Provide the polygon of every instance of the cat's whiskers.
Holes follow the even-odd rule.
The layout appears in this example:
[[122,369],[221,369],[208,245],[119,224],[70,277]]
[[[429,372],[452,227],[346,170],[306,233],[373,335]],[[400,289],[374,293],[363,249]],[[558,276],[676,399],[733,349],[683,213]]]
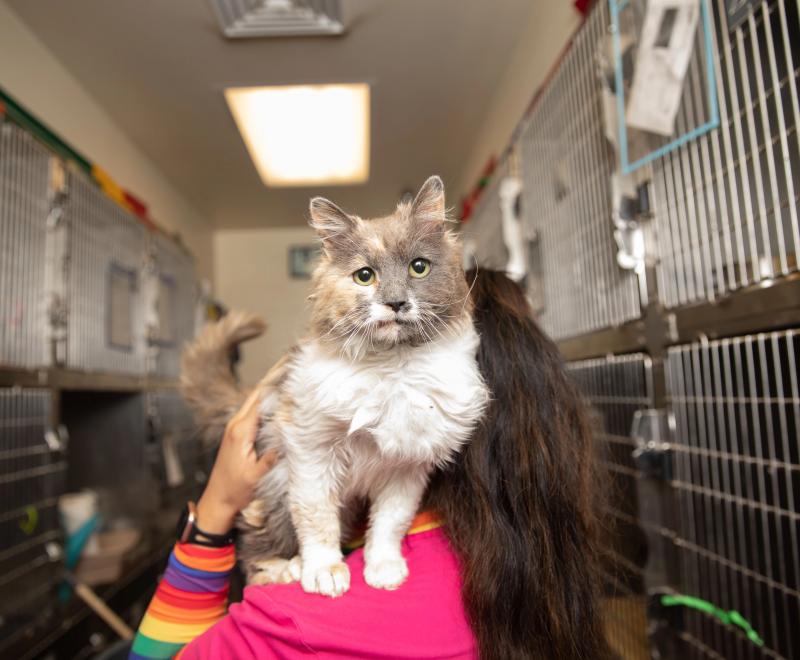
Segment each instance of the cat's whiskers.
[[368,342],[372,348],[372,342],[371,338],[373,333],[376,332],[377,327],[375,323],[371,321],[358,321],[354,327],[350,335],[344,343],[343,350],[352,361],[362,356]]
[[[462,314],[465,309],[467,301],[470,299],[471,293],[477,279],[477,273],[476,277],[471,284],[466,294],[462,297],[449,299],[446,303],[424,303],[428,306],[442,308],[448,308],[461,303],[462,305]],[[442,318],[456,318],[456,315],[442,315]]]
[[359,334],[359,326],[356,326],[350,333],[344,343],[342,347],[342,353],[351,359],[351,363],[355,359],[355,355],[351,353],[349,349],[350,345]]
[[453,305],[449,304],[439,304],[426,301],[418,302],[419,316],[440,338],[444,338],[444,334],[441,327],[447,324],[442,322],[456,317],[456,315],[437,312],[436,310],[440,308],[448,309]]
[[444,335],[434,322],[435,318],[440,318],[432,314],[430,318],[427,314],[421,314],[419,318],[421,323],[424,323],[428,328],[437,334],[439,338],[444,338]]
[[433,322],[435,315],[430,315],[426,313],[420,313],[417,322],[417,326],[426,341],[429,351],[433,350],[432,343],[435,338],[432,333],[436,333],[439,338],[443,338],[443,335]]
[[418,334],[422,336],[424,340],[423,344],[430,353],[430,349],[431,351],[430,339],[424,329],[420,322],[418,320],[414,322],[415,329]]
[[[420,312],[417,316],[415,320],[415,326],[419,329],[423,329],[427,327],[430,327],[430,323],[427,318],[426,314],[420,308]],[[423,334],[425,335],[426,341],[430,341],[431,337],[427,332]]]
[[471,284],[464,299],[462,307],[462,314],[465,309],[467,302],[470,299],[471,293],[477,281],[479,272],[479,266],[476,259],[475,275]]
[[368,337],[370,345],[370,349],[374,351],[374,339],[377,332],[377,325],[371,323],[368,330]]
[[[346,322],[356,321],[359,315],[359,311],[357,308],[351,310],[335,323],[323,336],[323,338],[326,338],[332,334],[337,328],[337,327]],[[335,336],[340,337],[344,336],[347,333],[339,331]]]

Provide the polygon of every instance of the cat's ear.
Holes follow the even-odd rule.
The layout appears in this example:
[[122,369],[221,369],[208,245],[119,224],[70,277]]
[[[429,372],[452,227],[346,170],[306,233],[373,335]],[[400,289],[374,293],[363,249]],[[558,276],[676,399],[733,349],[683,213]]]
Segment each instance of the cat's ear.
[[338,238],[342,238],[354,227],[355,219],[347,214],[334,203],[322,197],[315,197],[311,199],[309,207],[311,219],[310,226],[316,230],[325,245],[334,244]]
[[412,216],[416,219],[426,222],[431,222],[437,224],[443,224],[445,220],[445,204],[444,185],[442,180],[439,176],[435,175],[427,179],[416,196],[412,204],[411,210]]

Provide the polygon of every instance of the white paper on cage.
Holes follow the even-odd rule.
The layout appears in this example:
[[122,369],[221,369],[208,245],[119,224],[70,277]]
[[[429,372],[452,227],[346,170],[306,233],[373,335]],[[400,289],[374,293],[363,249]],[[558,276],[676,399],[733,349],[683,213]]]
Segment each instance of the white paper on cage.
[[630,127],[669,137],[674,134],[675,121],[682,97],[683,84],[693,50],[700,9],[698,0],[649,0],[637,53],[629,103],[626,112],[626,123]]

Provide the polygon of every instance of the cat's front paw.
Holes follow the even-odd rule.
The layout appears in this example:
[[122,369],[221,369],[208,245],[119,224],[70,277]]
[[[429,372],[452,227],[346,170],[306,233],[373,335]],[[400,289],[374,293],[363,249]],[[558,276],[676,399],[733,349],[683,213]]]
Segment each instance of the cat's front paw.
[[248,567],[247,573],[248,577],[247,581],[248,585],[277,584],[287,584],[293,582],[299,581],[301,576],[301,564],[299,555],[289,560],[282,558],[273,558],[266,560],[252,562]]
[[409,572],[405,559],[401,557],[396,558],[386,558],[366,563],[363,575],[366,583],[373,587],[390,590],[397,589],[407,579]]
[[350,584],[350,575],[348,566],[342,561],[331,564],[315,565],[307,563],[303,563],[301,574],[301,585],[306,593],[316,593],[332,597],[337,597],[348,591]]

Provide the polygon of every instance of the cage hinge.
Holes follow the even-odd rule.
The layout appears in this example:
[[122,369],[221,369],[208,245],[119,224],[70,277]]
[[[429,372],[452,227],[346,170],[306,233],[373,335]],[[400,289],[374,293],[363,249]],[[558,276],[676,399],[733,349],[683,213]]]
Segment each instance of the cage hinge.
[[671,447],[669,441],[674,424],[670,413],[665,410],[648,409],[635,412],[632,424],[631,436],[636,446],[632,454],[637,467],[644,477],[666,481],[670,480],[672,476],[672,464]]

